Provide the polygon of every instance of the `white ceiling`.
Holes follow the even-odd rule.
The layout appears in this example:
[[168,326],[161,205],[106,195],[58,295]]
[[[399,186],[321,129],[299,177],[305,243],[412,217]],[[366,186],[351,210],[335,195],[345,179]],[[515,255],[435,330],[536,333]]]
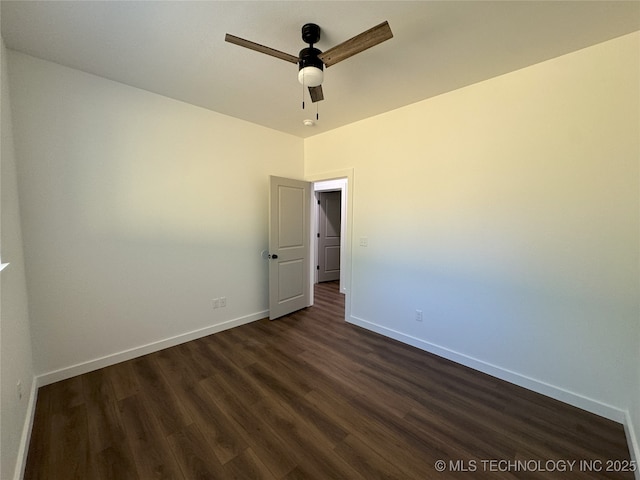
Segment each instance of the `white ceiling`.
[[[306,137],[536,63],[635,31],[640,29],[640,1],[608,1],[322,1],[84,1],[1,1],[2,35],[8,48],[285,132]],[[315,118],[315,106],[307,99],[307,110],[302,111],[302,87],[297,81],[297,65],[224,42],[227,32],[297,56],[299,50],[306,46],[299,35],[302,24],[312,22],[322,26],[322,39],[316,46],[323,51],[385,20],[389,21],[394,38],[326,70],[323,86],[325,100],[318,103],[320,120],[315,127],[303,127],[304,118]]]

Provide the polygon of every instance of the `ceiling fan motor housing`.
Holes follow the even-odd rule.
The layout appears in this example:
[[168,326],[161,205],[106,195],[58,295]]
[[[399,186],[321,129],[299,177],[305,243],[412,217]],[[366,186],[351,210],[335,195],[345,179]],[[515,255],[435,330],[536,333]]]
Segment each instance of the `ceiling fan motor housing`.
[[318,57],[319,54],[322,53],[320,50],[313,47],[309,47],[301,50],[299,54],[299,60],[298,64],[300,69],[304,68],[309,66],[318,68],[322,71],[324,66],[322,61]]

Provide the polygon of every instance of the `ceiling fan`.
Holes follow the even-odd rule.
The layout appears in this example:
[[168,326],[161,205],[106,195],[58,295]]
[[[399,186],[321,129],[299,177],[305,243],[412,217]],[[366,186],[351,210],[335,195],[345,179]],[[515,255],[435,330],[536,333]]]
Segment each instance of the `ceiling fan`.
[[367,49],[392,38],[392,32],[387,21],[380,24],[353,37],[323,52],[313,46],[320,40],[320,26],[309,22],[302,27],[302,40],[310,46],[302,49],[297,57],[289,54],[227,33],[225,37],[225,41],[293,63],[298,64],[299,71],[298,79],[301,84],[308,87],[312,102],[317,102],[324,99],[322,88],[323,74],[323,66],[329,67]]

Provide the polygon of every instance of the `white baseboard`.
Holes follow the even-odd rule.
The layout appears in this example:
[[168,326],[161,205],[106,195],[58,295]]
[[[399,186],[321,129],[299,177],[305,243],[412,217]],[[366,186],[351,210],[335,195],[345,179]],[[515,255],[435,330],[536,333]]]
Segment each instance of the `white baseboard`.
[[199,338],[249,323],[268,317],[269,311],[262,311],[189,332],[166,339],[154,342],[102,357],[39,375],[37,378],[38,386],[43,386],[109,366],[177,345]]
[[27,410],[19,447],[14,474],[14,480],[22,480],[24,476],[32,430],[35,414],[39,385],[36,377],[34,377],[31,383],[31,387],[29,395]]
[[347,321],[353,324],[410,345],[503,380],[555,399],[617,422],[625,424],[625,411],[618,408],[550,384],[526,376],[455,351],[377,324],[352,315]]

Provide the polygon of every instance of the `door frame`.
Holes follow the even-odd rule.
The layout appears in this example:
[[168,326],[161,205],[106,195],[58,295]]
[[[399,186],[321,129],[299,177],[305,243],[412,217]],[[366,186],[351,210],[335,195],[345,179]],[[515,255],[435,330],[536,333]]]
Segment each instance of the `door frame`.
[[[310,175],[306,175],[304,180],[312,182],[315,196],[316,183],[320,184],[320,188],[325,188],[329,190],[341,190],[341,234],[340,285],[339,292],[345,295],[345,320],[351,317],[351,301],[352,242],[353,206],[353,185],[354,169],[349,169]],[[312,211],[312,218],[310,222],[310,235],[312,252],[309,278],[311,297],[311,302],[313,305],[313,288],[316,282],[316,243],[318,217],[316,207]]]

